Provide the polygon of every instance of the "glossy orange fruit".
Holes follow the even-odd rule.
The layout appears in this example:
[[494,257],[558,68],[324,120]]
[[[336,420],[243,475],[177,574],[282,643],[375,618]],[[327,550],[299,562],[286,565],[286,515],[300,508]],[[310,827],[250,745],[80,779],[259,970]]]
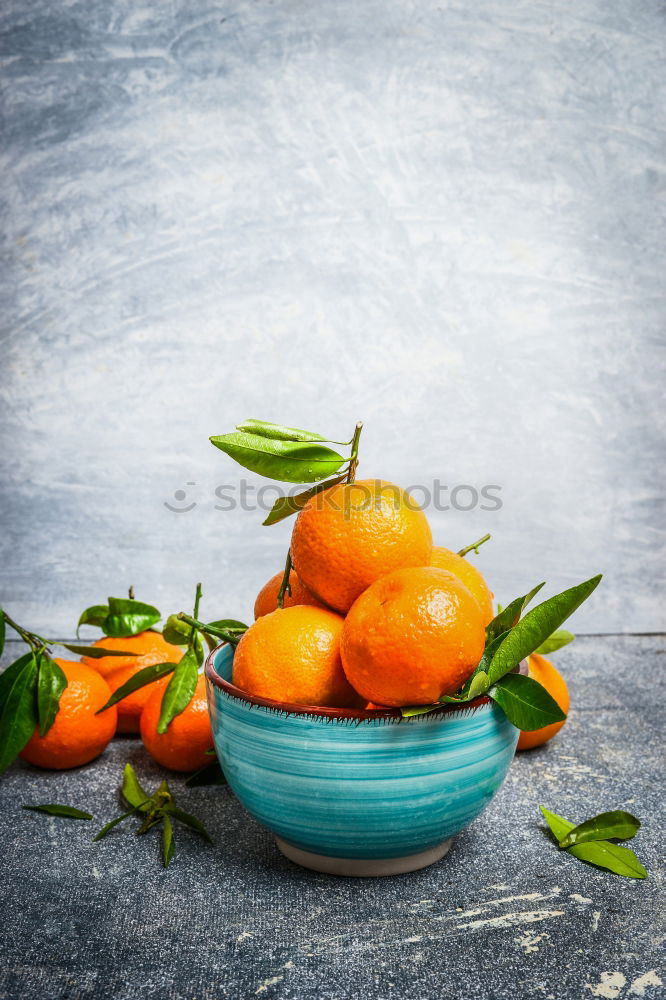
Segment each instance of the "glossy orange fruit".
[[303,584],[326,604],[343,613],[347,611],[359,595],[376,580],[399,568],[428,565],[433,541],[426,516],[410,496],[394,484],[380,480],[366,480],[333,486],[310,500],[297,517],[291,540],[291,553],[294,566]]
[[[254,607],[254,614],[255,620],[277,609],[277,598],[283,577],[283,571],[275,575],[266,583],[257,596]],[[285,593],[284,608],[296,605],[306,605],[318,607],[323,607],[322,603],[302,584],[295,571],[291,570],[289,580],[292,594]]]
[[87,763],[101,754],[116,732],[117,714],[115,705],[98,715],[94,714],[109,700],[111,692],[108,684],[98,673],[82,663],[55,658],[67,678],[68,683],[60,698],[59,707],[55,720],[45,737],[40,737],[38,728],[20,754],[21,758],[37,766],[57,770],[77,767]]
[[340,707],[357,707],[363,704],[345,677],[340,657],[340,636],[344,620],[332,611],[308,606],[295,605],[289,608],[279,609],[258,619],[241,638],[235,652],[233,664],[233,684],[252,695],[294,704]]
[[495,616],[493,605],[493,594],[478,569],[464,557],[449,549],[439,546],[433,546],[430,565],[449,571],[459,578],[476,599],[481,609],[484,619],[484,625],[488,624]]
[[[542,655],[534,653],[528,657],[528,675],[541,684],[549,693],[565,713],[569,710],[570,700],[568,688],[564,679],[551,662]],[[525,750],[539,746],[553,738],[562,727],[566,720],[552,724],[535,731],[525,731],[520,734],[517,746],[517,750]]]
[[160,716],[163,690],[154,691],[146,703],[141,714],[140,727],[141,738],[149,754],[160,764],[173,770],[186,772],[196,770],[211,762],[213,758],[205,752],[214,746],[208,711],[204,675],[199,675],[194,695],[185,710],[173,719],[164,734],[157,733],[157,726]]
[[477,601],[459,579],[448,571],[428,566],[397,570],[376,581],[356,601],[345,619],[341,641],[341,654],[346,675],[352,685],[367,701],[392,707],[435,703],[441,695],[454,693],[477,666],[484,649],[485,631],[483,617]]
[[[169,644],[159,632],[145,631],[134,636],[123,638],[103,637],[92,644],[98,647],[132,651],[133,655],[126,657],[116,657],[110,656],[97,659],[83,656],[81,661],[96,670],[107,680],[112,692],[116,691],[124,683],[135,673],[148,666],[163,662],[179,662],[183,655],[183,651],[180,647]],[[164,682],[156,681],[139,689],[118,703],[118,733],[138,733],[141,710],[158,686],[162,689],[169,679]]]

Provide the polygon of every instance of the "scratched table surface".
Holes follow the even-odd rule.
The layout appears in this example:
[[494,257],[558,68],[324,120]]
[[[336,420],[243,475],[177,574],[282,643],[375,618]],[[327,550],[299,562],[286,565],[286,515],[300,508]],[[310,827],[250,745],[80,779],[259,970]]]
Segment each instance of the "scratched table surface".
[[[663,666],[664,636],[582,637],[558,655],[558,663],[569,681],[574,706],[565,730],[550,745],[517,757],[502,789],[486,812],[456,840],[447,858],[422,872],[384,879],[342,879],[301,870],[278,854],[270,834],[250,818],[227,788],[186,789],[180,776],[168,778],[180,804],[203,819],[214,841],[211,847],[185,829],[178,829],[175,857],[169,870],[161,868],[157,834],[138,839],[126,825],[95,845],[92,834],[121,810],[118,790],[123,764],[129,760],[149,787],[166,775],[148,760],[137,739],[118,738],[95,763],[68,773],[49,773],[17,762],[0,782],[0,885],[4,930],[0,995],[4,998],[181,998],[191,1000],[249,997],[330,1000],[415,997],[422,1000],[548,998],[552,1000],[657,998],[665,978],[657,950],[663,931],[660,915],[664,708],[654,681]],[[623,879],[586,865],[559,851],[549,840],[538,810],[539,803],[577,822],[607,808],[626,807],[644,823],[632,845],[650,873],[647,881]],[[21,804],[61,802],[93,811],[94,823],[74,822],[20,810]]]

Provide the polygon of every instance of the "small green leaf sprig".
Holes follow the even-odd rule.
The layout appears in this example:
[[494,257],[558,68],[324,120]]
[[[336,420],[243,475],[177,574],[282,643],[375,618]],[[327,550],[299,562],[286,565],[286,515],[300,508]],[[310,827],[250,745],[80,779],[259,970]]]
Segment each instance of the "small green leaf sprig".
[[[0,675],[0,773],[5,771],[25,746],[38,726],[40,736],[46,736],[53,724],[57,715],[61,696],[67,685],[66,675],[52,656],[50,646],[61,646],[73,653],[91,655],[89,647],[46,638],[22,627],[0,608],[0,655],[4,648],[7,625],[28,645],[29,650],[8,666]],[[91,652],[94,657],[131,655],[128,651],[97,648]]]
[[559,628],[562,624],[594,591],[602,578],[600,574],[542,602],[522,617],[525,608],[545,584],[541,583],[524,596],[517,598],[499,612],[486,628],[486,640],[483,656],[475,669],[457,694],[442,696],[437,704],[402,708],[403,718],[427,714],[444,704],[464,704],[486,694],[499,705],[513,724],[522,731],[532,731],[565,719],[566,715],[545,688],[531,677],[514,672],[522,660],[535,652],[559,648],[574,637]]
[[121,598],[109,597],[106,605],[94,605],[85,609],[80,616],[77,626],[77,637],[81,626],[85,624],[99,627],[106,636],[117,638],[125,638],[133,636],[150,629],[159,622],[161,615],[159,610],[153,606],[136,600],[134,596],[134,589],[130,586],[128,598]]
[[128,762],[124,768],[121,792],[130,809],[106,824],[93,839],[95,843],[104,838],[119,824],[132,816],[141,815],[142,821],[136,832],[140,836],[155,826],[162,823],[162,862],[164,867],[168,867],[174,855],[174,844],[173,819],[199,833],[207,842],[212,843],[210,836],[199,819],[179,808],[166,781],[162,781],[152,796],[142,787],[132,766]]
[[[258,420],[250,419],[236,425],[235,432],[211,437],[210,441],[244,468],[275,481],[300,484],[313,483],[318,484],[297,495],[277,498],[263,525],[271,525],[299,512],[309,500],[326,489],[343,482],[353,482],[358,462],[358,452],[362,423],[358,421],[351,439],[343,442],[335,441],[313,432]],[[327,443],[351,446],[350,456],[346,457],[328,447]]]
[[578,825],[540,806],[541,811],[559,848],[578,859],[608,870],[615,874],[625,877],[639,879],[647,879],[648,873],[632,849],[614,844],[611,840],[626,840],[635,836],[641,825],[639,820],[630,813],[620,810],[601,813]]

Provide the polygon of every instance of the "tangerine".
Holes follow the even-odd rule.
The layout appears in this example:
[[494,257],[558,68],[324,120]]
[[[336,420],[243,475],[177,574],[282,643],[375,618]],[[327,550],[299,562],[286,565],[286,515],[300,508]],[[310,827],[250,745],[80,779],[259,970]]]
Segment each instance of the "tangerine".
[[279,609],[258,619],[242,636],[235,651],[233,666],[233,684],[250,694],[278,701],[314,706],[357,707],[362,703],[345,676],[340,656],[340,636],[344,620],[332,611],[310,606],[295,605],[289,608]]
[[485,580],[477,568],[464,557],[449,549],[439,546],[433,546],[430,565],[450,572],[459,578],[476,599],[481,609],[484,619],[485,626],[494,618],[493,595]]
[[157,733],[157,726],[161,712],[163,689],[154,690],[144,706],[140,719],[140,731],[143,744],[150,755],[161,765],[173,770],[186,772],[196,770],[211,762],[212,758],[205,752],[213,747],[213,737],[208,712],[205,681],[204,675],[200,675],[192,698],[184,711],[174,717],[164,734]]
[[[277,609],[277,598],[284,574],[281,572],[272,577],[259,592],[255,601],[254,610],[255,620]],[[308,605],[322,608],[322,603],[302,584],[296,572],[292,568],[289,578],[291,593],[284,593],[284,608],[296,605]]]
[[344,669],[349,682],[369,702],[393,707],[435,703],[442,695],[454,694],[478,664],[484,649],[485,629],[482,613],[476,600],[460,579],[450,572],[434,567],[399,569],[376,581],[356,600],[345,619],[341,641],[341,653]]
[[101,754],[114,735],[117,721],[117,713],[115,705],[98,715],[94,714],[108,701],[111,694],[110,686],[99,674],[83,663],[56,658],[55,660],[64,672],[68,683],[60,697],[59,706],[54,722],[45,736],[41,737],[37,728],[19,756],[33,765],[58,770],[77,767],[87,763]]
[[[557,703],[563,712],[567,713],[569,709],[570,699],[568,688],[563,677],[550,661],[540,654],[534,653],[527,658],[528,675],[542,685]],[[518,750],[531,749],[541,745],[554,737],[564,724],[566,719],[533,731],[521,731],[517,746]]]
[[425,515],[408,493],[391,483],[380,480],[366,480],[335,485],[312,498],[299,513],[292,533],[291,554],[294,566],[302,583],[324,603],[341,612],[346,613],[358,596],[376,580],[399,568],[422,566],[429,564],[432,546],[431,530]]

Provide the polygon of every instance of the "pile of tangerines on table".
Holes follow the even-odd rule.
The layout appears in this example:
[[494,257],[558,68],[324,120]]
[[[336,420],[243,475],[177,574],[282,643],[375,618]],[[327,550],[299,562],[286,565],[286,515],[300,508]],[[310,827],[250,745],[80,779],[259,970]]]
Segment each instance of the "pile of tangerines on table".
[[[60,658],[42,664],[37,654],[48,657],[46,642],[10,623],[31,643],[38,662],[34,679],[34,698],[58,687],[52,676],[60,667],[60,688],[48,722],[27,733],[19,756],[35,765],[51,768],[77,767],[97,757],[116,733],[139,734],[149,754],[164,767],[190,772],[209,764],[212,742],[202,667],[204,638],[210,647],[225,639],[235,646],[232,683],[250,695],[287,704],[419,714],[460,697],[487,657],[490,630],[497,621],[491,589],[468,557],[486,538],[457,552],[434,544],[427,517],[405,490],[382,480],[355,480],[360,426],[356,428],[347,460],[324,444],[319,434],[249,420],[231,433],[210,440],[246,468],[283,482],[316,483],[302,493],[279,497],[264,523],[271,524],[296,513],[285,569],[269,579],[256,598],[252,626],[225,618],[207,625],[198,620],[199,587],[193,615],[170,615],[162,634],[156,627],[161,613],[149,605],[109,598],[109,605],[87,608],[78,623],[98,625],[106,633],[84,652],[79,662]],[[551,662],[537,652],[527,657],[521,671],[543,685],[561,711],[558,722],[520,733],[519,749],[534,747],[551,738],[563,724],[569,705],[567,686]],[[546,649],[554,649],[573,637],[553,641]]]

